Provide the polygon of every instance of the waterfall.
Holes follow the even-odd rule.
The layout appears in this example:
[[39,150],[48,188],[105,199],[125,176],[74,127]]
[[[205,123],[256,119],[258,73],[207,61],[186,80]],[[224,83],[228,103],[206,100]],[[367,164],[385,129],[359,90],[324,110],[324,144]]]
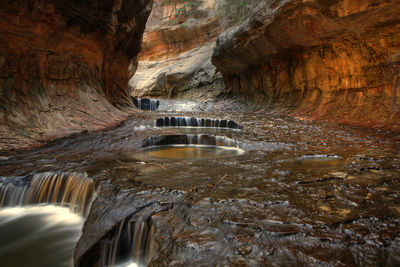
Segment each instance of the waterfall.
[[3,178],[0,182],[0,207],[11,206],[22,206],[31,204],[48,203],[64,206],[69,206],[71,212],[77,213],[86,216],[89,210],[94,193],[93,179],[88,178],[87,173],[69,172],[47,172],[28,176],[12,178]]
[[208,119],[189,117],[166,117],[162,118],[158,118],[154,123],[154,127],[205,127],[222,128],[238,130],[242,130],[242,127],[233,121],[229,120],[212,119]]
[[133,262],[138,266],[146,266],[155,254],[154,244],[152,238],[154,231],[154,227],[149,223],[150,219],[147,220],[140,216],[135,221],[125,220],[121,222],[116,226],[110,239],[103,241],[102,247],[103,265],[108,266],[126,266]]
[[218,146],[233,147],[240,148],[241,146],[236,140],[228,138],[224,136],[218,136],[203,134],[187,134],[185,135],[172,135],[154,136],[144,139],[142,146],[144,148],[153,146],[172,145],[176,145],[180,144],[187,145],[205,145]]
[[158,109],[160,101],[158,100],[146,98],[138,98],[132,97],[133,102],[135,106],[139,109],[143,110],[147,110],[154,111]]
[[156,100],[151,99],[150,104],[150,110],[154,111],[157,110],[157,109],[159,105],[159,102],[160,101]]

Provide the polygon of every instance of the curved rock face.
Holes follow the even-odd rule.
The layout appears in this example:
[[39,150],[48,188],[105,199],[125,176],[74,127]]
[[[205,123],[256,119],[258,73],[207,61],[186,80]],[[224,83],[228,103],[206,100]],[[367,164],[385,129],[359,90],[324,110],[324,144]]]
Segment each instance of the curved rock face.
[[376,127],[383,127],[390,130],[400,131],[400,37],[400,2],[393,0],[380,1],[366,0],[351,1],[347,0],[332,1],[318,0],[276,0],[263,2],[248,20],[238,27],[228,30],[218,38],[212,61],[223,76],[227,93],[244,96],[248,100],[293,116],[306,119],[320,119],[328,121]]
[[144,61],[139,61],[137,72],[134,77],[130,80],[129,84],[132,89],[133,96],[158,96],[172,98],[179,96],[181,98],[197,98],[200,96],[215,96],[222,92],[223,86],[222,78],[217,69],[211,63],[211,58],[213,50],[214,44],[209,43],[190,50],[179,55],[178,57],[166,60]]
[[207,42],[214,41],[222,29],[219,26],[219,22],[214,10],[217,4],[215,0],[192,0],[192,4],[199,4],[200,6],[196,12],[188,12],[187,15],[178,15],[178,9],[183,7],[187,1],[175,0],[177,1],[169,1],[155,0],[153,9],[146,27],[147,28],[143,38],[143,48],[140,54],[140,61],[146,61],[165,60],[169,58],[174,58],[178,56],[182,53],[201,46]]
[[218,3],[214,0],[194,0],[189,3],[200,5],[196,12],[189,12],[185,15],[178,15],[178,9],[183,7],[189,1],[155,1],[153,9],[149,18],[143,40],[143,48],[140,54],[140,60],[136,75],[129,82],[133,95],[138,97],[145,96],[158,96],[172,98],[197,98],[201,96],[212,97],[221,93],[223,86],[222,78],[211,62],[211,57],[215,40],[223,29],[219,24],[219,19],[217,15]]
[[128,116],[129,110],[123,108],[133,106],[127,91],[128,81],[136,70],[137,56],[141,47],[142,36],[151,7],[151,0],[135,0],[46,1],[42,0],[30,1],[19,0],[2,3],[0,10],[0,86],[0,149],[27,147],[44,141],[86,129],[100,129],[117,123]]

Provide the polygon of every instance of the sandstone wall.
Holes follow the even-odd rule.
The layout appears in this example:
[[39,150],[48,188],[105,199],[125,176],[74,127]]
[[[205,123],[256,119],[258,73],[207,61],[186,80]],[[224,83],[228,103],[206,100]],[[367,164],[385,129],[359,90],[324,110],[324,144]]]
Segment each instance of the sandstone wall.
[[378,1],[368,0],[340,0],[336,1],[316,0],[270,0],[260,5],[248,21],[237,27],[228,30],[218,38],[212,61],[223,76],[227,93],[240,96],[257,105],[304,119],[320,119],[328,121],[376,127],[383,127],[390,130],[400,131],[400,27],[400,2],[393,0]]
[[219,23],[220,21],[217,15],[217,4],[216,0],[192,1],[201,5],[196,12],[178,15],[177,10],[186,2],[180,1],[168,1],[156,0],[147,25],[143,40],[143,48],[139,56],[140,60],[136,74],[129,82],[132,95],[137,97],[148,96],[154,96],[166,98],[211,98],[221,93],[223,86],[222,78],[211,62],[211,57],[216,38],[223,30]]
[[142,36],[151,7],[151,0],[93,0],[83,1],[55,0],[48,1],[42,0],[29,1],[18,0],[16,1],[5,1],[0,7],[0,103],[0,149],[20,148],[39,144],[43,141],[86,129],[93,130],[100,129],[116,124],[127,116],[129,112],[125,107],[131,107],[131,102],[127,92],[127,84],[136,69],[137,55],[140,51]]
[[215,41],[218,35],[221,31],[218,18],[216,15],[216,0],[193,0],[193,3],[197,3],[200,5],[197,11],[193,13],[187,12],[187,15],[178,15],[178,9],[184,5],[184,2],[180,0],[173,0],[169,1],[161,0],[155,0],[153,8],[146,26],[146,31],[143,37],[143,47],[140,56],[140,61],[148,61],[163,60],[176,57],[187,51],[200,46],[208,42]]

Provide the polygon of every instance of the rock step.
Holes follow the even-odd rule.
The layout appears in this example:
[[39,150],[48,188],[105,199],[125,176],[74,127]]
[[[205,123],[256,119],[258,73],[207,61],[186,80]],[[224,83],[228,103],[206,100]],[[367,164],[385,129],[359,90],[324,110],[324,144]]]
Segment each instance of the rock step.
[[189,117],[165,117],[163,118],[158,118],[155,122],[155,127],[208,127],[221,128],[238,129],[242,129],[243,127],[239,125],[235,122],[230,120],[221,119],[209,119]]

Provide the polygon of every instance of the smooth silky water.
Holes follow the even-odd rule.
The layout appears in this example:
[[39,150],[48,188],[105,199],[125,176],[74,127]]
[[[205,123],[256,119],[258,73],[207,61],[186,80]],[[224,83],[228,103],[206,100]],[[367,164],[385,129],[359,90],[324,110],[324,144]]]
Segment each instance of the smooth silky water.
[[0,209],[0,266],[5,266],[9,267],[14,266],[46,266],[50,267],[57,266],[73,266],[72,257],[75,245],[80,236],[84,218],[71,212],[68,208],[49,205],[34,205],[25,207],[11,207]]
[[0,266],[73,266],[72,257],[75,245],[81,234],[84,218],[87,214],[94,194],[93,182],[86,173],[68,172],[46,172],[37,174],[6,179],[3,177],[0,182]]
[[[217,118],[233,120],[243,127],[243,131],[230,131],[211,128],[207,129],[185,129],[162,127],[152,127],[155,120],[172,114],[164,111],[144,112],[113,129],[63,138],[43,147],[32,150],[0,155],[0,175],[8,177],[55,171],[87,173],[96,183],[105,185],[100,193],[105,204],[88,216],[89,225],[100,225],[103,210],[107,210],[107,205],[114,205],[112,213],[116,222],[120,213],[133,206],[131,200],[124,204],[119,202],[136,195],[140,196],[139,203],[143,199],[162,196],[157,190],[175,191],[190,196],[195,187],[198,191],[193,199],[185,197],[185,204],[168,206],[172,211],[157,213],[158,226],[155,233],[158,238],[165,236],[163,248],[177,246],[171,252],[175,258],[184,257],[196,259],[197,255],[206,259],[240,257],[251,263],[258,263],[259,255],[278,265],[289,265],[295,262],[307,265],[318,263],[342,264],[393,265],[400,262],[399,235],[400,225],[400,135],[377,130],[315,122],[309,122],[274,115],[212,109],[207,112],[201,111],[173,111],[176,117]],[[143,147],[143,140],[164,135],[183,135],[209,134],[222,136],[239,142],[242,153],[234,147],[219,152],[234,155],[219,157],[217,150],[209,151],[207,147],[200,149],[194,144],[184,147],[167,145],[161,148]],[[160,108],[170,110],[164,103],[160,103]],[[163,228],[161,222],[169,227]]]

